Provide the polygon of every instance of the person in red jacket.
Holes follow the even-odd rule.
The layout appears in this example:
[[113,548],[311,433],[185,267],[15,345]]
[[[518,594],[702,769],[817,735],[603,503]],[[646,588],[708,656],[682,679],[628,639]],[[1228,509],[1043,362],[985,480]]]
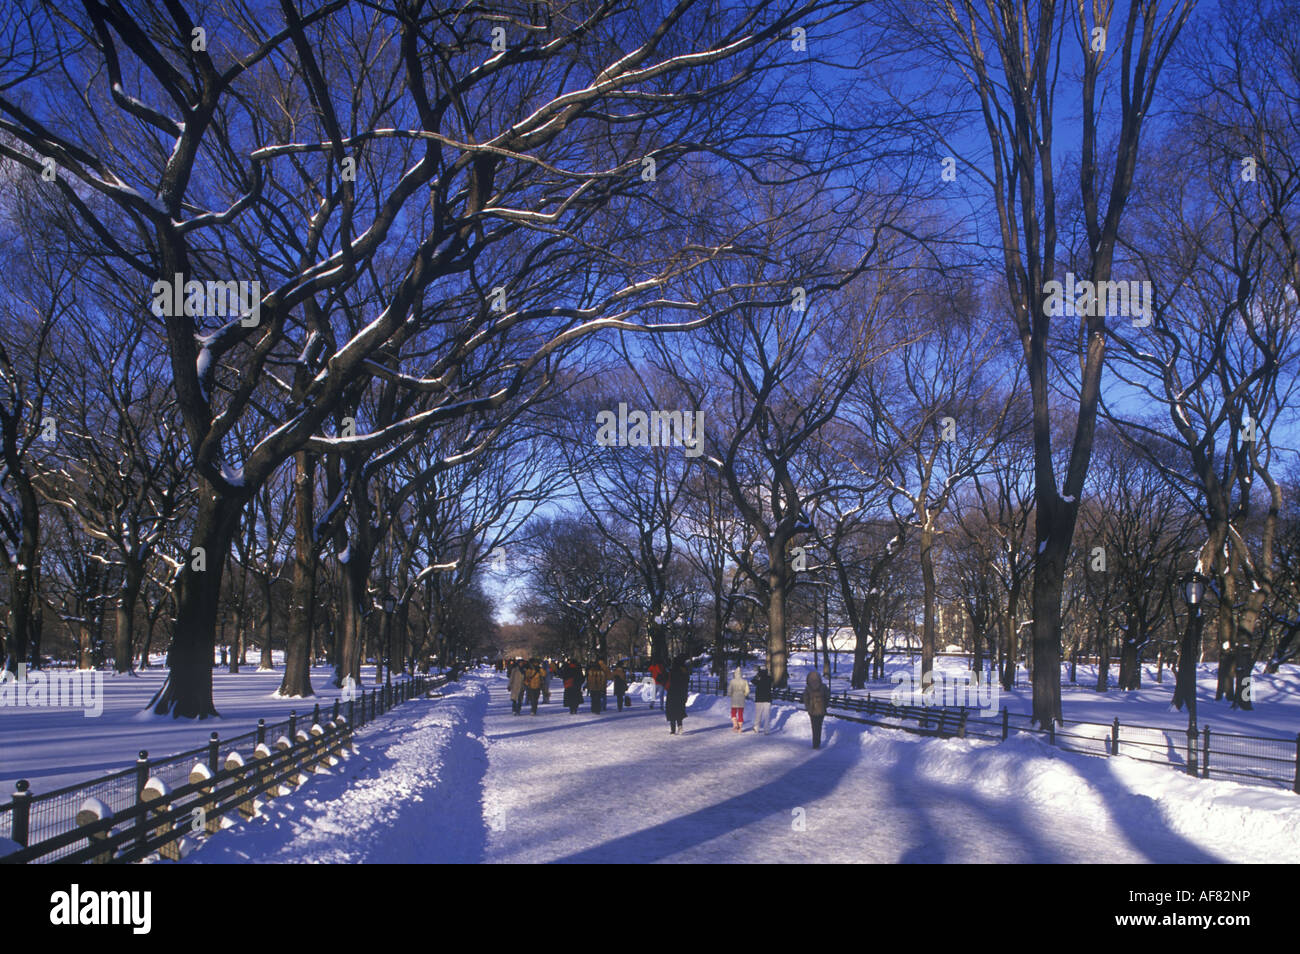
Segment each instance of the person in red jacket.
[[654,680],[655,686],[655,699],[652,707],[657,702],[662,709],[667,692],[668,672],[664,666],[657,662],[652,662],[648,669],[648,671]]

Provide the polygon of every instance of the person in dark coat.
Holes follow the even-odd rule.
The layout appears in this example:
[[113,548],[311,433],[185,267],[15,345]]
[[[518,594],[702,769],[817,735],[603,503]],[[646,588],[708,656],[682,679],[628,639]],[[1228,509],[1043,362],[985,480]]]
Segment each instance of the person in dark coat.
[[613,669],[612,675],[617,707],[617,711],[622,712],[625,702],[625,697],[628,687],[628,676],[625,668],[621,663]]
[[803,694],[802,701],[811,719],[814,749],[820,749],[822,726],[829,702],[829,692],[818,673],[814,669],[808,676]]
[[670,734],[684,734],[683,722],[685,717],[690,675],[684,658],[679,657],[674,663],[667,676],[667,696],[665,708],[666,716],[670,724]]
[[561,671],[564,689],[564,704],[571,714],[576,714],[582,701],[582,689],[583,679],[581,671],[577,664],[572,659],[568,659]]

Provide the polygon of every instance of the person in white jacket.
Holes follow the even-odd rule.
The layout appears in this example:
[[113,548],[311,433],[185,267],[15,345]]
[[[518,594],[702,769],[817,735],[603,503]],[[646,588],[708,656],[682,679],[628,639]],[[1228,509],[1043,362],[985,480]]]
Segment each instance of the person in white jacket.
[[731,715],[733,731],[739,732],[743,731],[744,705],[751,688],[749,682],[743,678],[741,670],[738,666],[734,672],[733,676],[728,685],[728,693],[731,704]]

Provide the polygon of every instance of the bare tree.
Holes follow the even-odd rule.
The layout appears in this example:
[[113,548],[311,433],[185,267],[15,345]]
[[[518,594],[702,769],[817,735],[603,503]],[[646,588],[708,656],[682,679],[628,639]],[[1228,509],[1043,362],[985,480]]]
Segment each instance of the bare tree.
[[[1067,564],[1093,444],[1107,339],[1107,306],[1087,290],[1110,281],[1123,218],[1132,188],[1144,128],[1153,111],[1157,82],[1191,10],[1191,1],[1133,0],[1120,23],[1113,6],[1051,0],[953,0],[947,4],[886,3],[899,43],[933,52],[938,74],[933,85],[939,97],[965,96],[970,116],[983,127],[988,150],[972,154],[954,126],[931,125],[936,139],[953,160],[949,168],[982,187],[996,219],[1001,271],[1013,323],[1021,342],[1033,406],[1036,558],[1033,579],[1033,719],[1041,726],[1060,719],[1061,600]],[[1058,233],[1074,209],[1086,240],[1077,269],[1082,273],[1079,366],[1068,378],[1075,421],[1062,471],[1053,446],[1052,394],[1064,367],[1052,361],[1052,335],[1061,292],[1049,284],[1061,258]],[[1064,132],[1078,137],[1077,190],[1063,191],[1056,138]],[[1078,125],[1058,124],[1057,103],[1062,96]]]
[[[591,332],[642,329],[647,308],[660,314],[656,329],[695,327],[736,302],[728,285],[697,296],[685,280],[703,266],[748,253],[750,225],[727,234],[689,214],[692,175],[730,176],[783,150],[755,119],[774,100],[749,95],[765,72],[780,64],[781,39],[796,25],[813,27],[852,5],[831,0],[736,9],[686,2],[657,17],[630,4],[529,7],[492,3],[456,19],[421,1],[390,9],[334,1],[306,10],[289,1],[275,14],[222,3],[205,9],[199,22],[177,4],[90,5],[77,12],[42,3],[35,34],[61,44],[56,59],[33,53],[0,76],[0,153],[38,175],[48,169],[70,213],[67,226],[149,290],[167,336],[172,379],[198,488],[188,556],[176,580],[176,616],[168,682],[152,705],[157,713],[189,717],[213,715],[210,659],[225,559],[247,502],[279,468],[295,458],[300,488],[309,477],[301,452],[377,454],[417,431],[502,406],[537,379],[539,369]],[[348,436],[327,431],[360,383],[377,378],[422,398],[388,424]],[[257,423],[259,437],[243,460],[235,460],[229,436],[240,421]],[[654,209],[652,222],[632,234],[623,225],[636,208]],[[212,301],[236,287],[243,293],[237,306]]]

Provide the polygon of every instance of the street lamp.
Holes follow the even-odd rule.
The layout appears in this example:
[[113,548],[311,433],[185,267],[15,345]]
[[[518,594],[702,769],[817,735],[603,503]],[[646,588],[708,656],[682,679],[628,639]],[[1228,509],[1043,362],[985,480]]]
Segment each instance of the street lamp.
[[[1174,704],[1179,709],[1184,701],[1188,708],[1188,734],[1196,732],[1196,668],[1200,652],[1203,621],[1201,606],[1205,590],[1206,578],[1197,571],[1184,577],[1181,582],[1182,593],[1189,609],[1189,617],[1180,653],[1179,666]],[[1190,757],[1195,758],[1194,746]]]

